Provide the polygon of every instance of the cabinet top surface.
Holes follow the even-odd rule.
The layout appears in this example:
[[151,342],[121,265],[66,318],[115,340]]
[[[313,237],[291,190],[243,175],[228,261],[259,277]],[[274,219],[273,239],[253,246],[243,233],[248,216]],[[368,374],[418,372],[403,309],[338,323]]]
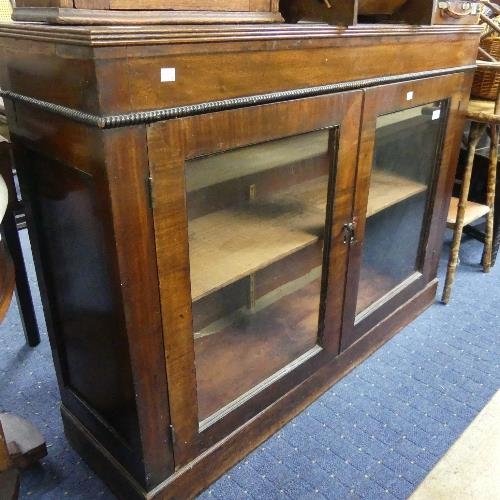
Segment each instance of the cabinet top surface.
[[174,44],[241,41],[306,39],[311,40],[381,36],[395,37],[408,36],[478,34],[481,30],[479,26],[461,25],[422,26],[369,24],[344,27],[318,23],[247,25],[180,25],[144,26],[61,26],[38,23],[29,23],[11,22],[9,23],[0,23],[0,37],[31,39],[89,46],[107,46],[157,44]]

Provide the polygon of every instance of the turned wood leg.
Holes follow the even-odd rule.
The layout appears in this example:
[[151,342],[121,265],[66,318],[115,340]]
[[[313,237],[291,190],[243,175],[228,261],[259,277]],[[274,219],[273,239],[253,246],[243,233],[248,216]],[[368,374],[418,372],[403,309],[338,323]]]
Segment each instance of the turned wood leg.
[[484,272],[489,272],[492,264],[493,233],[494,229],[494,208],[496,184],[496,174],[498,158],[498,127],[495,125],[490,125],[490,144],[489,163],[487,180],[486,203],[490,210],[487,215],[483,256],[482,260]]
[[454,282],[459,253],[459,249],[463,231],[465,210],[469,193],[472,169],[476,149],[479,141],[487,125],[472,122],[469,136],[469,140],[467,162],[464,172],[458,205],[457,215],[456,219],[448,264],[446,277],[442,297],[442,302],[446,304],[449,300],[451,294],[451,290]]

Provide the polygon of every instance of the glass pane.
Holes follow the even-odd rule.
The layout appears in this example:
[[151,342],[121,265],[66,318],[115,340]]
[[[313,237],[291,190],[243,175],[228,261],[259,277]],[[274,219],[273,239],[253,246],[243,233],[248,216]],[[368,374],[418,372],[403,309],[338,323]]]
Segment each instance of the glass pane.
[[423,227],[434,170],[438,161],[445,112],[445,102],[438,102],[382,116],[377,119],[376,128],[374,161],[371,174],[361,273],[356,312],[360,313],[415,273],[420,267],[419,257],[423,234]]
[[279,377],[290,363],[305,360],[318,351],[323,254],[328,187],[333,165],[333,145],[336,134],[334,129],[317,131],[186,161],[186,178],[192,305],[199,417],[200,422],[238,399],[236,405],[267,384],[271,376]]

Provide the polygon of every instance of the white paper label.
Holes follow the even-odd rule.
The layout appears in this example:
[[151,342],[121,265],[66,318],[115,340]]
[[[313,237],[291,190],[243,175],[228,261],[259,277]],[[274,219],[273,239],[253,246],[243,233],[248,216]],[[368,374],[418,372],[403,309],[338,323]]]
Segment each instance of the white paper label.
[[432,120],[436,120],[440,118],[440,116],[441,110],[437,109],[439,110],[434,110],[432,114]]
[[413,91],[409,91],[408,93],[407,91],[406,100],[408,101],[412,100],[414,96],[414,92]]
[[160,77],[161,82],[175,82],[176,80],[176,69],[171,67],[169,68],[161,68],[161,72]]

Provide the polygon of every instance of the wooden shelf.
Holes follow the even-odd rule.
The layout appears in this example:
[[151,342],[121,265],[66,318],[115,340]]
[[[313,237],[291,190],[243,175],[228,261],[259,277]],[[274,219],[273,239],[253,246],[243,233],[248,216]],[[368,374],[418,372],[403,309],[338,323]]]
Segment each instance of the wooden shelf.
[[367,211],[367,217],[372,216],[379,212],[411,197],[426,191],[427,188],[425,184],[391,173],[376,169],[372,172]]
[[[189,228],[191,279],[191,290],[193,302],[309,245],[316,243],[323,234],[328,176],[322,176],[281,192],[272,198],[248,203],[238,209],[222,210],[190,221]],[[373,171],[367,214],[371,216],[391,206],[426,190],[426,185],[389,173]]]
[[[319,298],[320,290],[320,283],[322,272],[322,265],[315,266],[313,261],[308,260],[306,263],[312,266],[309,270],[296,278],[292,278],[288,275],[289,280],[282,285],[277,286],[269,292],[258,297],[254,297],[254,301],[248,300],[246,304],[242,306],[236,302],[236,305],[229,305],[225,312],[216,319],[202,328],[194,331],[194,340],[200,339],[209,335],[217,334],[231,325],[238,323],[245,322],[249,313],[253,315],[270,307],[276,302],[302,289],[315,281],[318,283],[317,295]],[[222,302],[229,303],[227,296],[220,296],[215,293],[216,300]],[[250,299],[251,293],[251,287],[249,282],[247,282],[248,287],[247,290],[248,294],[247,298]],[[256,281],[259,274],[255,273]],[[294,255],[304,255],[298,252]],[[196,314],[194,309],[193,314]]]
[[228,151],[221,153],[192,160],[193,166],[188,166],[186,170],[186,187],[188,192],[195,191],[209,186],[276,168],[282,166],[299,162],[327,154],[329,141],[329,129],[317,131],[247,147]]
[[317,241],[322,236],[325,220],[325,200],[328,180],[327,175],[304,183],[296,188],[287,190],[272,198],[248,203],[239,209],[218,211],[191,221],[189,225],[191,276],[191,290],[193,301],[198,299],[291,254]]
[[[471,201],[467,201],[466,206],[464,218],[464,226],[465,226],[488,214],[490,208],[486,205],[479,204]],[[456,218],[458,209],[458,198],[452,196],[451,200],[447,220],[447,226],[452,229],[453,229],[456,222]]]

